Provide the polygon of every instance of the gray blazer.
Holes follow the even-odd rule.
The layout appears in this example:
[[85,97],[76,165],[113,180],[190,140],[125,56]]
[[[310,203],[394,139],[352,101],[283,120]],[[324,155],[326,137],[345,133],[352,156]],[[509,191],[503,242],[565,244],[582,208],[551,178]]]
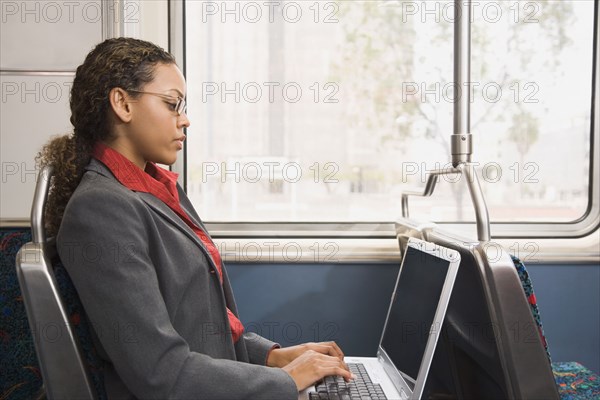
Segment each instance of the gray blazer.
[[[176,399],[296,399],[298,395],[295,383],[284,370],[265,366],[267,353],[275,344],[253,333],[246,333],[234,346],[225,307],[238,314],[232,291],[225,270],[223,286],[208,252],[196,235],[168,206],[151,194],[131,191],[119,183],[109,170],[99,161],[92,158],[80,183],[67,205],[57,238],[58,252],[77,290],[94,330],[93,335],[100,356],[109,363],[105,376],[105,384],[109,398]],[[201,221],[183,190],[178,186],[181,206],[196,224],[201,225]]]

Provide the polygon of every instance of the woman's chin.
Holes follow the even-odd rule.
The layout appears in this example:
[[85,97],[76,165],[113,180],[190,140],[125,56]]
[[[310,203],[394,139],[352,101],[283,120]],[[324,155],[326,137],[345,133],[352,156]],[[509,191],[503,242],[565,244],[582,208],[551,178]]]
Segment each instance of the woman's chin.
[[175,155],[171,155],[163,157],[154,162],[165,165],[170,166],[174,164],[177,160],[177,154],[173,154]]

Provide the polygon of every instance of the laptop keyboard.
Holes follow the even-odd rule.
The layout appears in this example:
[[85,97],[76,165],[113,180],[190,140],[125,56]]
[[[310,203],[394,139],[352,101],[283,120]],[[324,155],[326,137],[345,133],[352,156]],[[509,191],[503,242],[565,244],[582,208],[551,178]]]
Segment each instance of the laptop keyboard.
[[356,377],[355,381],[345,382],[343,378],[339,376],[330,376],[326,377],[321,381],[315,384],[316,392],[309,393],[309,400],[353,400],[357,399],[362,400],[366,399],[379,400],[385,400],[387,399],[380,385],[372,382],[363,364],[359,363],[347,363],[350,370]]

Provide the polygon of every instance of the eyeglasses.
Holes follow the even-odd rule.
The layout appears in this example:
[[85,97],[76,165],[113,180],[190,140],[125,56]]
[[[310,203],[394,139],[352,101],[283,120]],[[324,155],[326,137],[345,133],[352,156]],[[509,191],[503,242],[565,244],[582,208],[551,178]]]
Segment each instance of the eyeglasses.
[[173,111],[177,112],[178,115],[180,115],[185,112],[186,112],[187,108],[186,100],[184,98],[180,97],[171,96],[164,94],[159,93],[142,91],[134,90],[128,90],[128,92],[133,92],[143,94],[147,94],[152,95],[173,101],[174,99],[176,103],[168,102],[167,103]]

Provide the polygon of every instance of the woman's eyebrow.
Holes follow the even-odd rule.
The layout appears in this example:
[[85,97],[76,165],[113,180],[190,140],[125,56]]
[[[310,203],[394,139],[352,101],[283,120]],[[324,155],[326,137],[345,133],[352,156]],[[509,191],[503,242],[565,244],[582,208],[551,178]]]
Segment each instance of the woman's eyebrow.
[[169,91],[173,91],[177,92],[180,96],[181,98],[185,98],[185,96],[180,90],[173,88],[171,89],[169,89]]

